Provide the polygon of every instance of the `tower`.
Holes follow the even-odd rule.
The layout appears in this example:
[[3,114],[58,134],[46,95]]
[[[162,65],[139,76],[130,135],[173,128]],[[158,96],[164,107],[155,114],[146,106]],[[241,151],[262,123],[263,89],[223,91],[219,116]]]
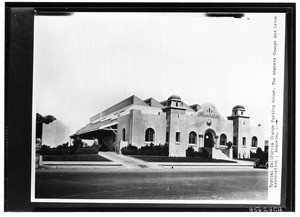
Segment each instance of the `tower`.
[[[186,114],[186,109],[180,97],[176,95],[173,95],[168,98],[167,102],[166,107],[162,109],[166,114],[166,141],[169,145],[169,155],[172,156],[185,156],[185,149],[181,148],[179,148],[181,143],[182,143],[181,138],[180,124],[181,118],[179,117]],[[183,146],[181,145],[181,147],[185,147]]]
[[228,117],[227,116],[228,120],[232,120],[233,122],[233,139],[234,157],[237,158],[245,158],[250,157],[250,152],[249,150],[251,146],[250,135],[250,131],[249,118],[251,117],[245,116],[245,107],[241,105],[236,105],[232,110],[232,115]]

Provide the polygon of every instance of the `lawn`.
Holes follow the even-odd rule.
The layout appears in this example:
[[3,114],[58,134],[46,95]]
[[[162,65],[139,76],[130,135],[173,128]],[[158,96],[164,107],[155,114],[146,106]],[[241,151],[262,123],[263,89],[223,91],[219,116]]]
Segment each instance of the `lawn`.
[[43,155],[43,161],[111,161],[99,155],[95,154],[76,154],[72,155]]
[[245,159],[239,159],[237,160],[249,161],[256,162],[260,160],[260,158],[247,158]]
[[211,159],[199,157],[177,157],[159,156],[155,156],[137,155],[131,155],[131,157],[132,157],[143,160],[149,162],[206,162],[225,163],[237,163],[234,161],[225,160],[217,159]]

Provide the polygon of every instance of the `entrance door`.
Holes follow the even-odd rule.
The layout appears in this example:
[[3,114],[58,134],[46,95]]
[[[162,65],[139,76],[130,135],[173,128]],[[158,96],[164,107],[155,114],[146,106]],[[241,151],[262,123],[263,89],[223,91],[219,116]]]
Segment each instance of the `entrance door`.
[[212,148],[214,142],[213,138],[213,134],[212,133],[208,131],[208,132],[205,133],[204,138],[204,147]]

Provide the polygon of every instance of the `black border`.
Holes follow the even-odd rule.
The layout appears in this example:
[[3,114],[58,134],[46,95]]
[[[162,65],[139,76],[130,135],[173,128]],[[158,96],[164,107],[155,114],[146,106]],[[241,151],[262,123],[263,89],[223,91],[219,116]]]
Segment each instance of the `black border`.
[[[98,211],[113,212],[136,211],[219,211],[225,212],[240,211],[249,211],[249,207],[279,207],[284,211],[295,211],[295,80],[295,57],[296,3],[290,3],[66,3],[6,2],[5,7],[5,123],[4,127],[5,131],[4,139],[5,149],[5,198],[4,211],[86,211],[91,212]],[[286,13],[286,40],[284,90],[283,145],[283,156],[282,179],[282,202],[280,206],[258,205],[197,205],[189,204],[185,205],[171,204],[95,204],[81,203],[77,204],[59,203],[30,203],[31,175],[31,145],[32,101],[33,44],[34,14],[43,15],[67,15],[73,12],[200,12],[223,12],[240,13],[244,12],[253,13],[260,13],[264,12],[273,13],[279,12]]]

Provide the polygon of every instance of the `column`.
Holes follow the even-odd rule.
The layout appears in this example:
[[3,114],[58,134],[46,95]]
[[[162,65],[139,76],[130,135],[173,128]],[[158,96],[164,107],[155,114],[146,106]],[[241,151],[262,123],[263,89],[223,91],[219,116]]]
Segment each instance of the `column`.
[[204,146],[203,134],[199,134],[198,139],[199,140],[198,145],[198,149],[199,151],[201,147],[205,147]]
[[215,148],[219,148],[219,136],[215,136],[214,139],[214,144],[215,142],[214,147]]

